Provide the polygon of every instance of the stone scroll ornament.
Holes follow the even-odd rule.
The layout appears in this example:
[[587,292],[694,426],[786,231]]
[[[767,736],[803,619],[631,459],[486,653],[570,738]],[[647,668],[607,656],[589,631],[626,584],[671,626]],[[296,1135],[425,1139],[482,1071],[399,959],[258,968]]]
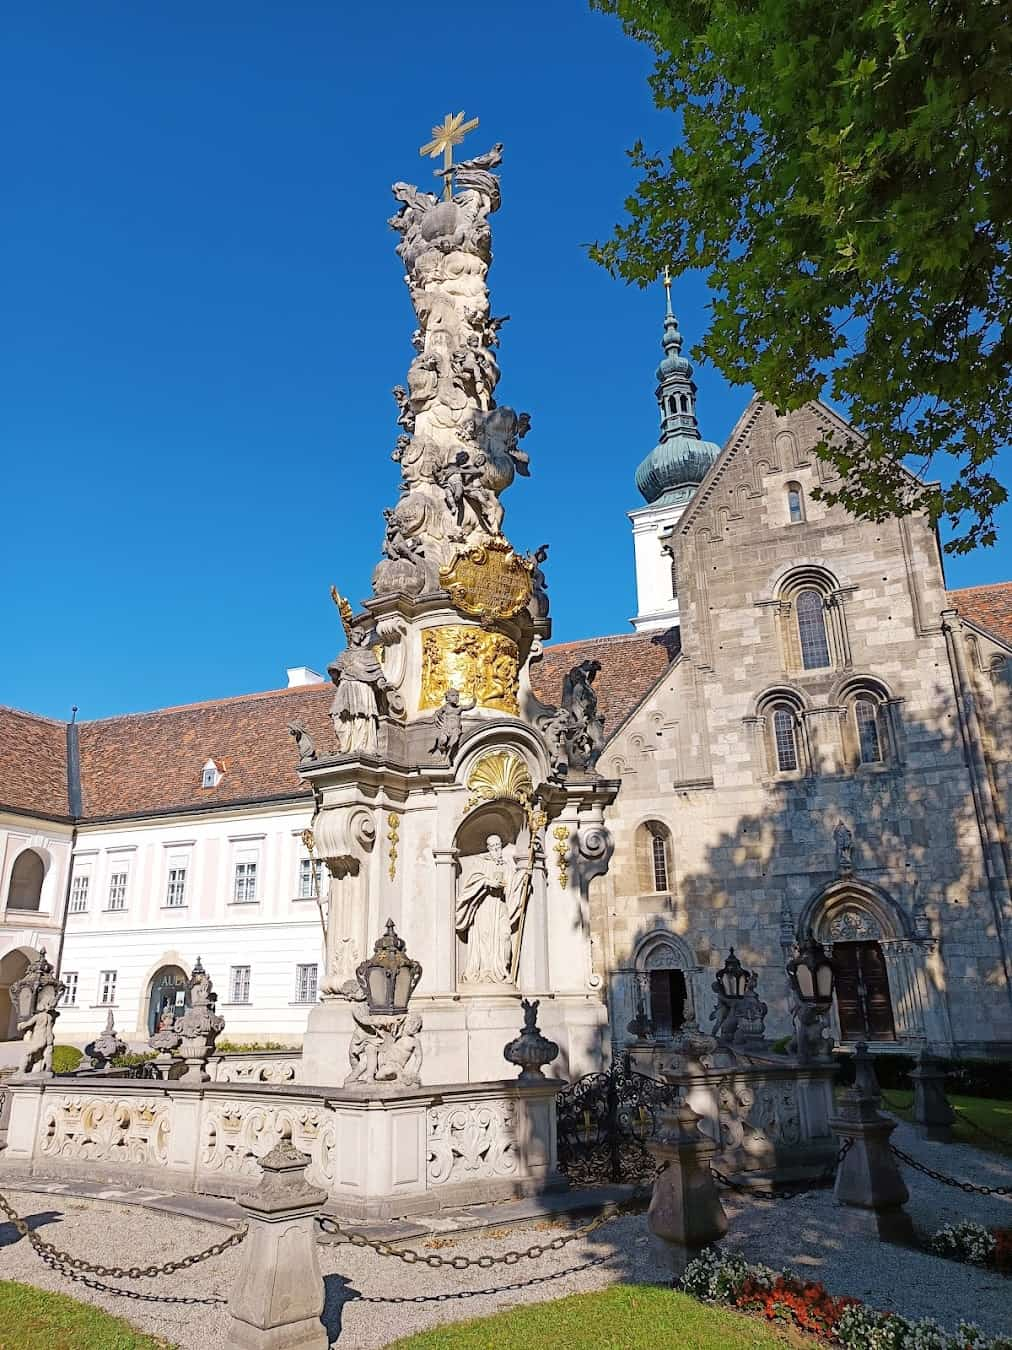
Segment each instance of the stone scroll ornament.
[[[529,475],[529,459],[520,444],[530,427],[529,415],[497,404],[494,395],[500,375],[497,353],[503,318],[492,317],[486,280],[492,257],[489,217],[501,206],[500,183],[494,171],[502,160],[502,145],[496,144],[490,151],[454,164],[449,158],[437,175],[443,180],[443,196],[400,181],[392,187],[399,210],[390,220],[418,324],[413,340],[415,351],[405,385],[394,388],[400,430],[392,456],[401,469],[401,492],[397,505],[387,511],[383,555],[372,576],[375,595],[417,594],[457,583],[454,566],[486,568],[517,612],[532,602],[532,561],[516,556],[502,537],[503,509],[500,497],[518,475]],[[423,154],[450,154],[465,131],[462,114],[437,127]],[[490,544],[503,550],[488,554]]]

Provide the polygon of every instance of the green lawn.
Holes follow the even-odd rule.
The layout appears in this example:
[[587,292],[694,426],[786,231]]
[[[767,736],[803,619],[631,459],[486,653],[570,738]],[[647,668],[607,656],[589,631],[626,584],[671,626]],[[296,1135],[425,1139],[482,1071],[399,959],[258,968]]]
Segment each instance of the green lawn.
[[170,1343],[135,1331],[127,1322],[65,1295],[41,1290],[16,1282],[0,1281],[0,1350],[171,1350]]
[[596,1350],[653,1350],[662,1345],[677,1346],[679,1350],[784,1350],[789,1345],[815,1348],[817,1343],[794,1333],[780,1333],[755,1318],[698,1302],[694,1299],[656,1286],[617,1285],[601,1292],[575,1295],[560,1300],[512,1309],[491,1317],[441,1327],[392,1343],[386,1350],[490,1350],[572,1350],[576,1347],[592,1347]]
[[[982,1150],[1003,1154],[1012,1157],[1012,1101],[968,1096],[953,1095],[948,1098],[958,1115],[953,1127],[953,1138],[959,1142],[969,1144]],[[896,1104],[896,1114],[908,1120],[912,1106],[912,1092],[898,1089],[887,1089],[884,1094],[888,1099],[885,1109],[892,1109],[892,1104]],[[979,1126],[1007,1142],[1001,1143],[980,1133],[965,1119],[960,1118],[961,1112]]]

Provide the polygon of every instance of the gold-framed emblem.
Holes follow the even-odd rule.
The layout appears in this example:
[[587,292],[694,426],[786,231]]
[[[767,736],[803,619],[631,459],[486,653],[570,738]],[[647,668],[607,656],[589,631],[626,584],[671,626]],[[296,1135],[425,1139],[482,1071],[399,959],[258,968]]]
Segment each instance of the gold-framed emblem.
[[440,570],[440,580],[455,607],[463,613],[488,622],[513,617],[529,603],[532,593],[530,565],[504,540],[494,539],[458,554],[452,563]]

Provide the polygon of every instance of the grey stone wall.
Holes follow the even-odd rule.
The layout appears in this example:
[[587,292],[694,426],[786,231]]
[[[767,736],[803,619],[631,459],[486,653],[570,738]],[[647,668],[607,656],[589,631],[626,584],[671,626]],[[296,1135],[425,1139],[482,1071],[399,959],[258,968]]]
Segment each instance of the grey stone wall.
[[[650,696],[611,740],[599,768],[623,784],[609,818],[617,842],[611,868],[594,893],[591,918],[609,976],[616,1034],[621,1037],[635,1003],[635,976],[646,960],[683,967],[703,1023],[712,1003],[708,987],[730,944],[760,976],[760,993],[770,1004],[769,1032],[787,1034],[785,946],[811,922],[826,935],[856,922],[883,942],[899,1044],[927,1041],[939,1048],[1012,1049],[1012,1012],[1007,975],[1012,909],[992,838],[988,855],[986,809],[1007,825],[1012,772],[1009,664],[998,645],[950,617],[936,536],[926,518],[868,524],[812,499],[826,469],[809,451],[822,436],[844,428],[821,404],[783,417],[757,401],[750,405],[678,528],[676,539],[683,652]],[[800,666],[792,595],[809,582],[825,591],[831,668],[805,671]],[[860,765],[851,700],[863,688],[879,701],[884,763]],[[796,773],[778,773],[771,740],[770,703],[794,703],[801,763]],[[647,820],[670,830],[668,890],[655,893],[644,853]],[[976,708],[982,755],[974,779],[965,726],[969,703]],[[853,834],[851,859],[838,857],[833,832],[841,821]],[[801,488],[805,520],[790,522],[787,484]],[[970,688],[961,694],[955,660],[961,643]],[[664,957],[650,934],[674,937]]]

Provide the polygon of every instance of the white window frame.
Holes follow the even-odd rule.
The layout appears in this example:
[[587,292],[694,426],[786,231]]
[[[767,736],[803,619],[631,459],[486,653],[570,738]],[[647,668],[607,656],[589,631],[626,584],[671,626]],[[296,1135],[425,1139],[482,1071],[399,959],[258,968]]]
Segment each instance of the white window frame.
[[73,914],[86,913],[88,909],[88,898],[90,887],[90,870],[86,870],[75,873],[72,879],[70,897],[68,903],[68,913]]
[[317,962],[310,963],[300,963],[296,965],[296,978],[294,1003],[299,1004],[314,1004],[318,1001],[319,985],[319,966]]
[[114,863],[110,872],[106,909],[111,912],[121,912],[126,910],[129,885],[129,867],[119,863]]
[[73,1007],[77,1006],[77,998],[79,983],[79,973],[76,971],[62,971],[60,977],[66,985],[66,993],[64,997],[63,1003],[65,1007]]
[[232,904],[255,904],[259,898],[257,893],[259,864],[259,857],[255,854],[246,855],[238,854],[233,864]]
[[319,888],[322,892],[323,865],[321,860],[305,854],[300,857],[297,877],[296,898],[300,900],[312,900],[317,898],[317,891],[314,887],[314,872],[320,884]]
[[97,1005],[101,1007],[106,1006],[116,1006],[117,969],[100,971],[99,976],[97,996]]
[[[251,965],[237,965],[230,967],[229,975],[229,1003],[235,1005],[249,1005],[251,1001]],[[244,975],[239,973],[244,971]]]
[[[163,907],[177,909],[185,908],[187,903],[187,886],[189,866],[189,860],[185,858],[178,858],[169,857],[167,864],[165,898]],[[179,899],[173,899],[177,894]]]

